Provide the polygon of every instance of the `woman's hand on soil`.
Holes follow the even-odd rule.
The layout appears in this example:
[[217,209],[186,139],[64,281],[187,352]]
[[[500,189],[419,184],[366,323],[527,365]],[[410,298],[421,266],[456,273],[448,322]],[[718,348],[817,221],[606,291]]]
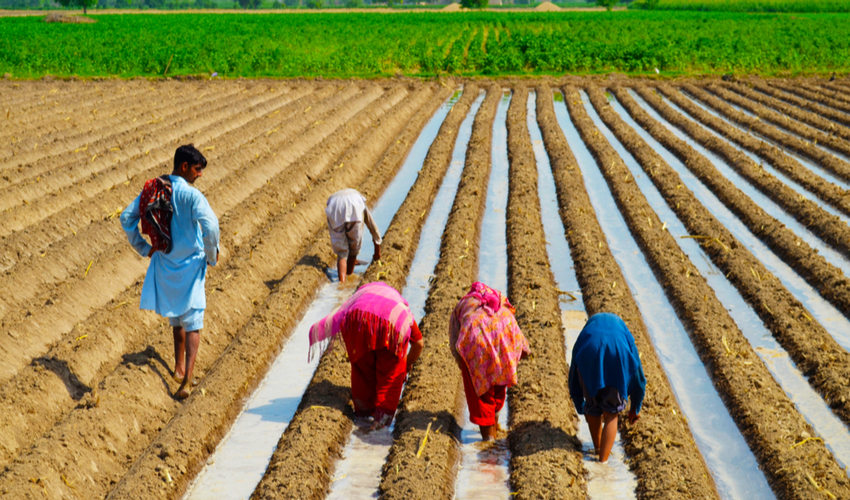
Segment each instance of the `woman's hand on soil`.
[[634,425],[640,418],[640,417],[637,413],[636,414],[634,408],[629,411],[628,417],[629,423],[630,425]]

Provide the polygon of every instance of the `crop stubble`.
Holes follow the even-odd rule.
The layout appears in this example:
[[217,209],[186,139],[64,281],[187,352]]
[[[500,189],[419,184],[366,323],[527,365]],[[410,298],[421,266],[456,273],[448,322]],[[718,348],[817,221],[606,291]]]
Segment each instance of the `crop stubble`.
[[[464,168],[448,220],[443,232],[439,259],[426,304],[425,315],[420,324],[426,346],[421,357],[410,373],[396,419],[393,444],[383,470],[380,491],[384,499],[452,499],[458,454],[459,424],[463,398],[460,373],[450,352],[447,339],[450,315],[458,301],[468,290],[477,275],[480,228],[484,212],[491,166],[492,128],[497,106],[502,94],[500,87],[491,84],[484,100],[475,117],[467,150]],[[424,446],[421,455],[417,456],[420,446]]]
[[517,499],[564,499],[585,497],[581,445],[576,435],[578,422],[567,385],[568,372],[559,302],[559,293],[550,269],[537,189],[537,167],[527,123],[528,89],[524,86],[516,86],[507,116],[509,172],[509,195],[507,209],[507,234],[509,295],[516,310],[517,323],[529,342],[531,355],[519,364],[517,371],[518,383],[509,389],[510,432],[508,439],[511,452],[511,484]]
[[[769,372],[714,292],[664,226],[630,175],[628,168],[592,122],[576,89],[565,88],[565,97],[573,122],[596,159],[627,225],[684,325],[714,385],[756,457],[771,486],[779,498],[809,498],[820,491],[806,479],[811,476],[824,488],[841,497],[850,495],[850,482],[822,441],[814,441],[811,446],[794,446],[807,435],[813,435],[813,430]],[[613,113],[603,99],[597,94],[596,104]],[[734,240],[725,245],[734,249],[737,244]],[[652,164],[661,164],[659,156]]]
[[640,353],[649,389],[643,404],[640,423],[635,426],[621,425],[620,431],[638,481],[637,495],[643,499],[680,499],[684,494],[694,498],[718,498],[713,480],[698,450],[655,351],[637,305],[611,252],[584,185],[583,176],[555,117],[551,89],[544,85],[537,88],[537,117],[554,175],[561,218],[565,227],[576,274],[581,288],[588,316],[601,312],[612,312],[623,318],[633,335]]

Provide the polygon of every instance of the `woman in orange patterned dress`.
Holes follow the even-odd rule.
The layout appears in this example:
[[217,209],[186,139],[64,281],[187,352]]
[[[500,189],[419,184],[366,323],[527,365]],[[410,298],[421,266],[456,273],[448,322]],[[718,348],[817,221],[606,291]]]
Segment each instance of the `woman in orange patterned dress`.
[[470,292],[459,301],[452,314],[450,322],[450,349],[462,373],[465,394],[470,414],[470,421],[480,427],[483,440],[488,441],[495,438],[497,429],[497,415],[504,405],[507,387],[517,383],[516,370],[518,361],[530,353],[528,343],[518,326],[514,316],[515,310],[506,297],[483,283],[477,282],[472,285]]

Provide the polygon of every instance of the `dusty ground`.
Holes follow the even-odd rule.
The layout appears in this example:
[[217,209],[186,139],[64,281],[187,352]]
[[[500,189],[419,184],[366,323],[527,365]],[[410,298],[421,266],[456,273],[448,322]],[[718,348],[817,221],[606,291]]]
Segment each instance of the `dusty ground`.
[[[322,210],[328,193],[353,184],[375,199],[400,165],[425,123],[455,87],[404,80],[366,82],[242,81],[225,82],[119,81],[0,81],[0,107],[7,110],[0,137],[0,283],[0,494],[10,498],[176,498],[207,459],[327,276],[321,270],[331,263]],[[714,498],[714,486],[654,352],[639,311],[614,260],[583,187],[581,173],[554,119],[550,86],[568,85],[570,113],[603,167],[619,207],[690,334],[716,386],[779,498],[850,497],[850,484],[820,440],[801,441],[814,433],[754,353],[704,280],[692,270],[610,148],[579,108],[572,87],[585,87],[604,120],[637,159],[691,234],[715,236],[723,245],[706,242],[703,246],[840,418],[850,424],[850,356],[783,285],[699,203],[674,172],[610,111],[602,91],[610,90],[640,125],[681,159],[760,239],[842,312],[850,310],[850,284],[837,267],[764,212],[708,162],[650,118],[623,89],[632,87],[663,115],[717,154],[839,252],[850,254],[850,227],[823,211],[822,203],[850,213],[846,194],[756,136],[736,131],[687,101],[682,90],[746,127],[848,179],[850,165],[813,144],[848,152],[850,89],[843,81],[806,80],[687,81],[664,84],[611,78],[466,83],[464,94],[444,123],[420,174],[386,235],[385,267],[370,267],[366,279],[383,279],[401,288],[418,244],[419,233],[449,163],[457,131],[481,85],[489,94],[476,118],[463,177],[442,242],[441,256],[422,323],[427,346],[408,383],[380,489],[386,498],[451,498],[457,458],[457,422],[462,405],[459,375],[445,343],[448,313],[476,275],[478,235],[489,175],[492,123],[502,86],[515,88],[508,121],[511,182],[508,222],[510,295],[536,356],[520,366],[520,384],[510,391],[512,486],[519,498],[581,497],[583,480],[573,410],[566,394],[566,372],[556,292],[546,263],[533,156],[525,124],[526,85],[538,85],[538,119],[555,176],[561,213],[588,313],[617,311],[634,331],[651,387],[639,425],[621,428],[641,498]],[[221,218],[222,262],[208,273],[208,311],[198,368],[203,390],[182,404],[172,399],[170,331],[159,317],[136,309],[146,265],[127,245],[116,216],[149,178],[167,172],[175,143],[195,142],[211,162],[198,185]],[[351,426],[347,362],[338,350],[325,356],[255,498],[323,498],[339,450]],[[819,202],[805,201],[726,142],[751,150],[811,191]],[[655,89],[724,136],[714,139],[660,101]],[[433,425],[421,458],[415,457],[429,422]],[[758,121],[733,110],[729,102],[759,115]]]

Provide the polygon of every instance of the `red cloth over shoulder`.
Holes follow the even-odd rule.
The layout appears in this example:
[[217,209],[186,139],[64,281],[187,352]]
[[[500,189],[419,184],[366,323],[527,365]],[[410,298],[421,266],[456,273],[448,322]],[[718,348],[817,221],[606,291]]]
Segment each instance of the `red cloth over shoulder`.
[[141,217],[142,233],[149,236],[153,250],[169,253],[172,247],[171,222],[173,215],[172,192],[172,185],[168,174],[146,181],[140,197],[139,209]]

